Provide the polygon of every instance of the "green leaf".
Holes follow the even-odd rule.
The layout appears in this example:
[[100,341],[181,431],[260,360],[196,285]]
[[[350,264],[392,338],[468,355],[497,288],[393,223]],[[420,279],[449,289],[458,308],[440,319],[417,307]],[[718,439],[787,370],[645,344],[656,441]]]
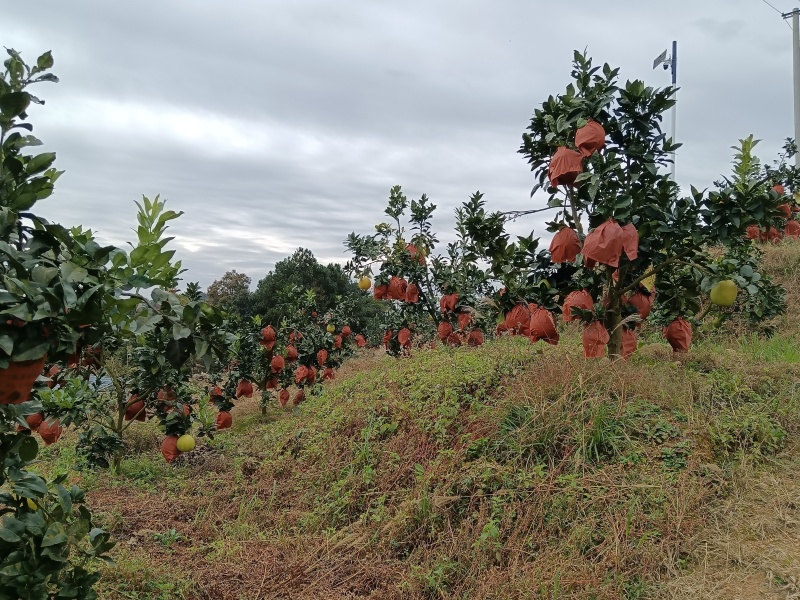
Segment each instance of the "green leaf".
[[48,169],[56,159],[56,154],[53,152],[49,152],[40,154],[32,158],[26,165],[26,172],[28,175],[32,175],[40,173]]
[[31,101],[31,96],[26,92],[12,92],[10,93],[0,95],[0,113],[2,113],[4,117],[9,118],[17,117],[27,109]]
[[61,267],[62,276],[67,283],[82,283],[88,275],[88,271],[84,268],[71,262],[66,262]]
[[37,69],[40,71],[46,70],[52,68],[54,65],[54,60],[51,51],[47,51],[41,55],[37,59]]
[[43,537],[41,544],[42,547],[48,547],[66,543],[68,540],[63,524],[59,522],[53,522],[48,528]]

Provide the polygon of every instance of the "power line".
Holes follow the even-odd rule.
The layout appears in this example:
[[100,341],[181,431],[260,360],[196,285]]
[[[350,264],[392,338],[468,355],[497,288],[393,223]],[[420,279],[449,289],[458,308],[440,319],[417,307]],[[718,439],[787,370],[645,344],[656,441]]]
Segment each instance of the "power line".
[[791,29],[791,25],[787,24],[789,23],[785,21],[785,16],[783,12],[777,8],[767,0],[761,0],[761,1],[783,17],[784,17],[784,21],[789,28]]

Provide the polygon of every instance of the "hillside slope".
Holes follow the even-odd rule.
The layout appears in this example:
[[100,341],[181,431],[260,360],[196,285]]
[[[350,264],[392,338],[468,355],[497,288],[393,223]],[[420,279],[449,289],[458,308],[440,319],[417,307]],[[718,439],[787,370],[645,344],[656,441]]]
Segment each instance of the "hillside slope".
[[[525,339],[500,339],[481,347],[421,351],[402,361],[368,353],[344,366],[338,378],[293,414],[276,408],[263,418],[254,403],[235,408],[233,429],[168,467],[157,452],[158,434],[149,423],[138,429],[119,479],[100,472],[83,475],[91,503],[119,541],[116,566],[106,568],[100,589],[103,598],[480,598],[678,598],[735,597],[698,593],[698,574],[714,572],[725,582],[724,538],[713,541],[717,530],[735,538],[739,529],[720,516],[746,494],[751,476],[759,489],[770,490],[770,476],[780,477],[799,453],[789,442],[800,433],[800,323],[793,313],[781,319],[775,339],[732,339],[719,332],[701,336],[690,355],[674,357],[656,331],[647,335],[631,362],[584,361],[577,329],[567,328],[559,346],[533,346]],[[768,559],[747,574],[765,597],[786,597],[797,566],[795,562]],[[770,269],[790,287],[790,305],[797,306],[800,247],[791,245],[769,250]],[[785,523],[798,523],[797,486],[774,496]],[[55,471],[75,458],[66,444],[45,450]],[[753,546],[741,549],[741,562],[761,551]],[[749,508],[731,512],[749,520]]]

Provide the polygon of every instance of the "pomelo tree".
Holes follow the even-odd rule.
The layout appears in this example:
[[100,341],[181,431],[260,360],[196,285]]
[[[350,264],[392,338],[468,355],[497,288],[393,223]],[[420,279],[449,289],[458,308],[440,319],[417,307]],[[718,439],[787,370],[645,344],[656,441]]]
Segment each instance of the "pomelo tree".
[[401,354],[411,346],[413,336],[423,339],[435,336],[448,345],[482,345],[485,330],[490,324],[479,302],[492,289],[485,270],[479,267],[466,243],[465,215],[460,208],[456,213],[456,240],[446,245],[446,253],[437,256],[434,251],[439,241],[433,228],[432,218],[436,207],[425,194],[418,200],[409,200],[398,185],[391,189],[388,205],[384,212],[390,220],[375,226],[376,233],[371,235],[350,234],[345,244],[352,257],[345,268],[366,291],[371,283],[374,298],[386,302],[383,321],[383,341],[387,352],[393,355]]
[[[635,323],[648,316],[657,297],[654,316],[666,329],[667,338],[676,350],[686,350],[691,339],[690,319],[699,312],[703,278],[714,261],[708,248],[743,238],[747,224],[768,222],[778,213],[779,195],[756,184],[742,188],[730,186],[708,192],[693,189],[684,197],[666,171],[677,145],[662,130],[663,116],[675,104],[675,89],[655,89],[639,81],[619,82],[618,69],[595,66],[586,54],[575,52],[571,75],[573,80],[563,94],[551,96],[535,111],[518,150],[530,163],[536,182],[530,196],[542,200],[539,206],[508,213],[489,213],[480,194],[465,205],[465,228],[475,255],[488,261],[492,275],[505,286],[494,298],[502,309],[533,304],[533,309],[565,313],[565,320],[579,319],[584,322],[584,348],[587,356],[620,356],[636,346]],[[511,242],[506,229],[507,220],[545,212],[552,214],[545,225],[554,238],[546,251],[532,235]],[[543,339],[541,331],[533,338]]]
[[[63,427],[57,415],[80,409],[74,403],[92,398],[91,390],[73,378],[63,382],[64,389],[51,406],[54,414],[42,414],[43,406],[38,397],[30,398],[35,382],[55,383],[43,373],[46,362],[56,365],[47,374],[56,377],[70,365],[98,368],[115,350],[110,340],[152,334],[163,341],[162,355],[151,365],[150,375],[157,378],[166,364],[177,369],[192,357],[207,356],[221,333],[218,316],[192,303],[184,304],[159,287],[168,283],[171,254],[162,249],[169,239],[160,237],[157,224],[170,220],[153,204],[146,203],[139,215],[138,244],[129,252],[113,246],[98,244],[90,230],[79,227],[69,229],[46,220],[34,212],[37,203],[49,197],[61,172],[54,169],[55,153],[30,154],[29,149],[42,144],[33,136],[27,113],[31,105],[45,103],[27,90],[33,84],[59,81],[49,72],[54,62],[50,52],[41,55],[32,67],[16,52],[10,49],[0,76],[0,574],[0,597],[29,598],[69,597],[94,598],[93,586],[99,577],[92,561],[105,558],[112,545],[107,533],[95,527],[79,487],[66,485],[66,476],[49,481],[29,469],[39,450],[35,430],[46,444],[57,440]],[[149,298],[141,292],[154,287]]]

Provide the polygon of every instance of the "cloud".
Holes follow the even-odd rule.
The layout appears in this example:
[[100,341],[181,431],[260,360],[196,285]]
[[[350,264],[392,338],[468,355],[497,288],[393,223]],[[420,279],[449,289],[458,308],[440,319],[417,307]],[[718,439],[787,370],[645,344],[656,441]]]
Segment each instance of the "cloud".
[[[751,133],[764,140],[758,149],[765,161],[774,158],[783,139],[792,135],[790,29],[763,3],[728,0],[658,4],[630,0],[564,5],[536,0],[499,0],[490,4],[449,0],[382,3],[366,0],[227,1],[145,0],[136,4],[41,0],[5,6],[1,41],[32,59],[47,48],[53,51],[61,84],[39,88],[48,105],[34,110],[35,133],[59,154],[58,165],[66,170],[55,195],[41,206],[46,218],[91,226],[106,241],[121,243],[133,237],[134,199],[161,193],[171,208],[186,212],[170,230],[189,279],[206,286],[229,269],[246,272],[255,282],[297,247],[309,247],[321,261],[346,261],[342,242],[350,231],[367,233],[382,219],[389,188],[399,182],[411,198],[426,193],[439,207],[435,220],[443,243],[452,238],[453,209],[479,189],[492,210],[534,208],[529,192],[534,182],[525,160],[516,152],[533,108],[568,84],[572,50],[587,48],[596,61],[622,67],[621,78],[642,78],[651,85],[668,85],[668,73],[652,70],[652,58],[679,39],[679,183],[704,187],[729,170],[732,143]],[[516,234],[540,228],[541,219],[531,218],[513,224]]]

